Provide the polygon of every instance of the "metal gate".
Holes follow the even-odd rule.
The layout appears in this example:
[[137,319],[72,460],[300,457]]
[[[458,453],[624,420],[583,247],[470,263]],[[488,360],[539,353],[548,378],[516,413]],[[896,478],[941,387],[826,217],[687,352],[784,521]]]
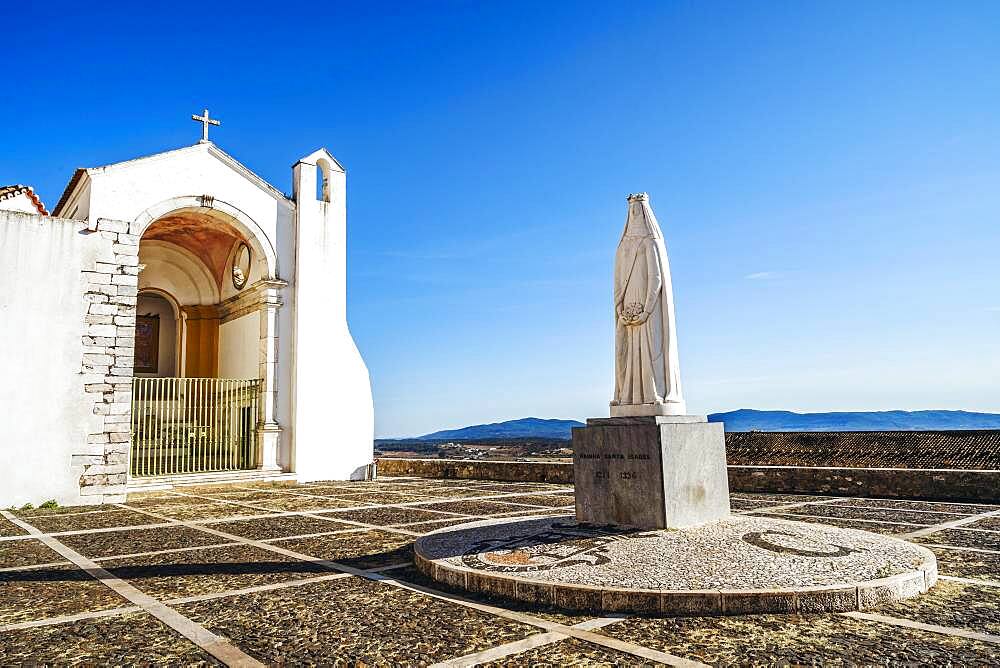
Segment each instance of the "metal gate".
[[256,433],[261,381],[255,379],[179,378],[133,378],[131,441],[131,476],[156,476],[256,468],[258,461]]

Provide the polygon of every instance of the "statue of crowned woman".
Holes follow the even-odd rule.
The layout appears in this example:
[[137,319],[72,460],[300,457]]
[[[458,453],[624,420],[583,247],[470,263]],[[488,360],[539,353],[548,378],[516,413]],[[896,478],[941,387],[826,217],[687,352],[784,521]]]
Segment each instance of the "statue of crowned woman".
[[672,284],[664,238],[645,193],[628,195],[628,218],[616,252],[614,274],[615,352],[615,388],[609,418],[588,418],[586,426],[572,429],[577,522],[585,524],[631,526],[645,529],[689,527],[727,517],[730,512],[724,431],[721,422],[708,423],[705,415],[688,415],[681,387]]
[[615,351],[615,395],[610,405],[612,417],[685,415],[686,407],[682,394],[672,288],[667,253],[663,235],[651,208],[647,193],[628,195],[628,213],[625,228],[617,248],[614,272],[614,306],[616,322]]

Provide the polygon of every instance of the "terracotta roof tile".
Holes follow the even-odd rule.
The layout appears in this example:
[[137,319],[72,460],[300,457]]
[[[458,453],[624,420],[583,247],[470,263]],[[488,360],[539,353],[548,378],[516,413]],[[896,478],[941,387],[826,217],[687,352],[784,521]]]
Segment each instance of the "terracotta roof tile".
[[32,202],[41,215],[49,215],[49,213],[31,186],[19,184],[14,185],[0,186],[0,201],[13,198],[21,194],[26,194]]

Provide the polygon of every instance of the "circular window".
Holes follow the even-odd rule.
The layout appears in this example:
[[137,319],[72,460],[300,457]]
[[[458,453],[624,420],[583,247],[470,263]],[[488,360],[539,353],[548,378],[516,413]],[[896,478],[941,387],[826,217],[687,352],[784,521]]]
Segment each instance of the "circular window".
[[238,290],[242,289],[246,286],[250,273],[251,256],[249,247],[244,243],[240,243],[233,257],[233,261],[231,270],[233,286]]

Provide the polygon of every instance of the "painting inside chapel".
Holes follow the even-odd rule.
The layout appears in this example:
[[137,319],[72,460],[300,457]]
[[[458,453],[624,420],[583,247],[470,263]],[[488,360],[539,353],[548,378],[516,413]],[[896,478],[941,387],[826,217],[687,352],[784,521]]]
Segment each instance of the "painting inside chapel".
[[134,372],[158,374],[159,327],[160,323],[159,315],[140,315],[136,317]]

